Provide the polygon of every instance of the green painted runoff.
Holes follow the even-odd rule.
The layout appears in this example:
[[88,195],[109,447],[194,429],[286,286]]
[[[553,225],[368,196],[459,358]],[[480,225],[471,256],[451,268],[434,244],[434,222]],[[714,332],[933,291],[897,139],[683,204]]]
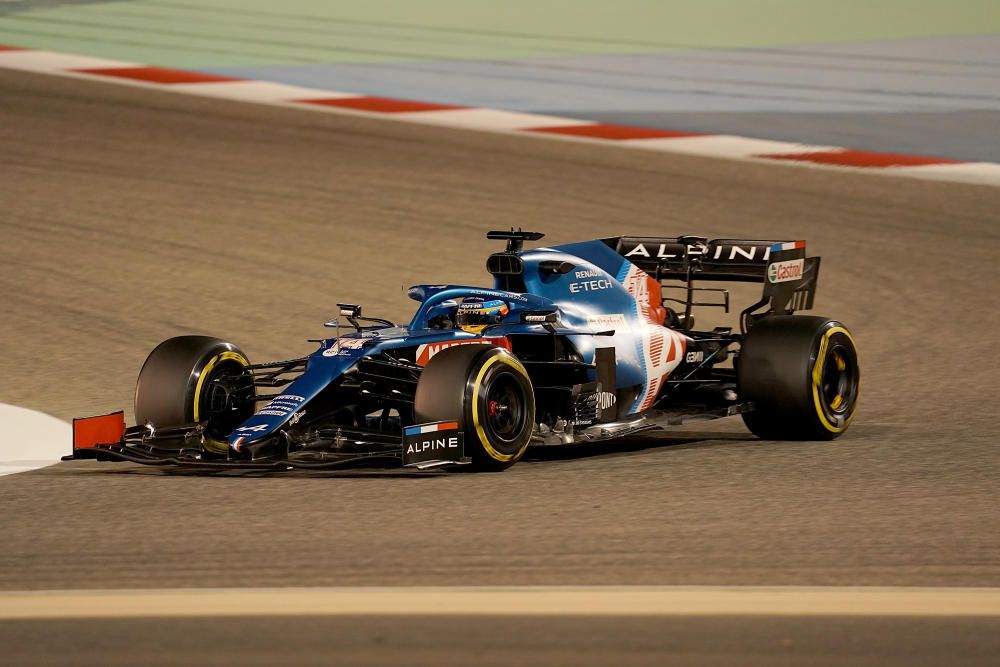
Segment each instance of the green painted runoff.
[[417,60],[485,60],[589,54],[647,53],[698,48],[760,47],[1000,32],[1000,12],[996,0],[631,0],[369,0],[144,0],[66,4],[15,2],[0,3],[0,43],[169,66],[192,68],[321,63],[378,63]]

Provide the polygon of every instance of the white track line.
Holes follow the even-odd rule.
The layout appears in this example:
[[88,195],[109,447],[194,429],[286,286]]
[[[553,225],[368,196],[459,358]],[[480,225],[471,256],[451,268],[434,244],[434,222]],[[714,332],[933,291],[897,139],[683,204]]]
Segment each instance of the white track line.
[[751,138],[731,135],[708,135],[704,136],[683,137],[664,139],[636,139],[626,141],[629,146],[654,150],[664,150],[681,153],[702,155],[712,157],[745,157],[757,155],[772,154],[820,152],[840,150],[838,147],[813,145]]
[[70,70],[81,69],[136,67],[141,65],[135,63],[71,54],[38,50],[22,50],[20,51],[0,51],[0,65],[7,68],[28,71],[61,74]]
[[962,164],[942,165],[929,165],[918,167],[896,167],[891,172],[898,175],[914,175],[921,178],[932,178],[936,180],[941,180],[992,185],[1000,184],[1000,164],[984,162],[971,162]]
[[533,128],[557,125],[566,126],[596,124],[592,121],[574,120],[545,115],[481,108],[446,110],[395,114],[397,118],[429,124],[497,132],[513,132]]
[[796,616],[1000,616],[1000,588],[740,587],[692,586],[686,587],[454,587],[226,589],[50,591],[0,593],[0,620],[19,619],[327,615],[538,615],[549,616],[612,615],[616,616],[765,615]]
[[40,468],[58,462],[61,456],[71,453],[72,429],[70,424],[46,414],[11,405],[0,404],[0,476]]
[[[272,82],[242,81],[212,83],[172,84],[168,89],[173,91],[196,95],[259,103],[288,103],[292,100],[324,97],[328,99],[337,97],[348,98],[357,96],[349,93],[329,93],[315,89]],[[164,89],[163,85],[145,84],[149,87]]]

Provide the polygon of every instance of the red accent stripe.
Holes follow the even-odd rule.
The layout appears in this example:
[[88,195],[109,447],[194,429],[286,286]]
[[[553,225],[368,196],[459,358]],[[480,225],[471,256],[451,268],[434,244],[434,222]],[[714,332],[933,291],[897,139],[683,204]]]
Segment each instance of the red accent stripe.
[[428,103],[416,101],[369,96],[361,96],[363,97],[306,99],[296,101],[302,103],[364,111],[386,113],[394,113],[451,110],[468,108],[462,106]]
[[918,166],[940,164],[958,164],[966,161],[959,160],[887,153],[883,153],[854,150],[844,150],[808,153],[782,154],[766,154],[756,156],[762,158],[781,160],[801,161],[842,166],[880,168],[899,166]]
[[640,406],[640,411],[643,411],[649,408],[656,400],[659,390],[660,382],[661,384],[663,377],[654,380],[649,384],[648,393],[642,404]]
[[128,67],[126,68],[102,68],[73,70],[82,73],[141,81],[152,83],[167,84],[206,83],[228,82],[241,81],[242,79],[204,73],[155,67]]
[[438,425],[437,430],[458,430],[458,422],[444,422],[439,424]]
[[4,45],[0,44],[0,52],[5,51],[22,51],[27,49],[20,47]]
[[653,138],[675,138],[701,136],[697,134],[685,133],[646,128],[599,123],[597,124],[531,128],[525,131],[614,140],[644,139]]
[[508,351],[512,351],[512,344],[509,338],[505,337],[500,337],[496,338],[490,338],[484,339],[495,346],[500,347]]
[[122,441],[125,430],[125,423],[123,411],[110,414],[86,418],[74,418],[73,423],[73,449],[88,449],[100,445],[116,444]]

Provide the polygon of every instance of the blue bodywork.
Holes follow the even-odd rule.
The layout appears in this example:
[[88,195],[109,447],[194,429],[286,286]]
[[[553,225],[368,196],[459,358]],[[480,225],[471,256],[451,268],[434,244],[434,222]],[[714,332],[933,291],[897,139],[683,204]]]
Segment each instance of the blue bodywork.
[[[659,284],[654,282],[656,292],[653,300],[642,291],[651,278],[600,240],[521,251],[525,292],[457,285],[421,285],[411,288],[408,295],[421,303],[408,325],[347,333],[326,341],[308,359],[305,371],[268,404],[231,433],[230,444],[237,448],[275,433],[342,374],[351,369],[361,357],[378,355],[391,349],[483,339],[460,329],[430,329],[431,319],[454,310],[463,298],[473,296],[506,301],[510,309],[502,324],[490,328],[484,334],[487,340],[513,334],[553,335],[540,323],[524,323],[523,316],[535,312],[558,312],[554,333],[570,340],[586,363],[593,363],[597,347],[613,346],[616,354],[616,388],[638,388],[635,399],[625,412],[631,414],[644,410],[651,402],[663,377],[679,363],[688,338],[651,320],[647,303],[659,308]],[[564,273],[542,269],[541,263],[568,262],[573,268]],[[613,336],[593,336],[594,332],[614,330]]]

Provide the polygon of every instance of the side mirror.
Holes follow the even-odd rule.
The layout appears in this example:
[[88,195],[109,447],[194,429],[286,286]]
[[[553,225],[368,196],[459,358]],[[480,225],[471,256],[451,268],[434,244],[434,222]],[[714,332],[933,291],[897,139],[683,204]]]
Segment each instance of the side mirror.
[[[358,321],[361,316],[361,306],[357,304],[346,304],[338,303],[339,313],[339,317],[345,317],[350,324],[359,332],[362,328]],[[339,319],[334,319],[324,323],[324,327],[336,328],[339,330],[340,326]]]
[[339,312],[340,316],[351,318],[361,317],[361,305],[355,304],[344,304],[338,303]]

